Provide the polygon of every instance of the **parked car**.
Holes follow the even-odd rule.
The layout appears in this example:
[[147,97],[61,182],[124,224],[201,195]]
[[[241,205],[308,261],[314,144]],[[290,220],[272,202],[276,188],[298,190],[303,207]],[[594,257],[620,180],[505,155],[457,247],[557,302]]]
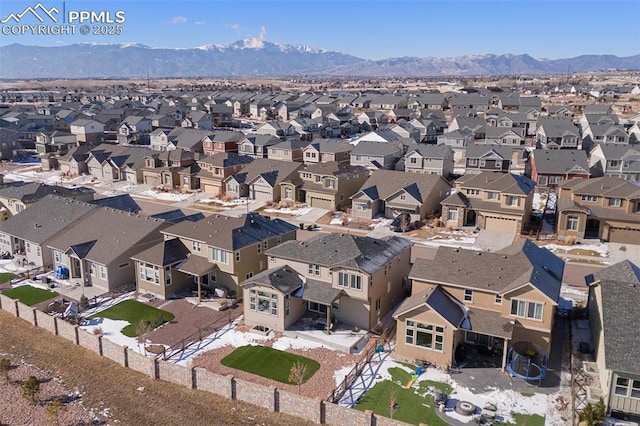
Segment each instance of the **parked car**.
[[390,230],[394,232],[405,232],[413,230],[418,227],[419,222],[415,221],[412,221],[410,213],[402,213],[394,218],[390,225]]

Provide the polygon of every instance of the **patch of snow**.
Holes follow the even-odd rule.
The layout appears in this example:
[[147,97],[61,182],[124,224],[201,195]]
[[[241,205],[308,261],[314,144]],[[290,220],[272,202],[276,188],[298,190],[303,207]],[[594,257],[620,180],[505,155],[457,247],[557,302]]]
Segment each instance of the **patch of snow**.
[[127,347],[139,353],[143,353],[144,351],[137,339],[125,336],[121,331],[122,329],[130,324],[128,321],[120,320],[115,320],[99,317],[87,321],[79,327],[90,333],[97,327],[101,327],[103,337],[121,346]]
[[224,201],[218,198],[208,198],[200,200],[200,202],[205,203],[213,203],[218,204],[224,207],[235,207],[245,205],[253,200],[246,198],[241,198],[233,199],[229,201]]
[[313,208],[306,206],[305,206],[298,209],[285,208],[277,209],[270,208],[268,209],[264,209],[264,212],[271,213],[287,214],[290,215],[299,216],[307,214],[311,212]]
[[543,246],[553,252],[561,252],[567,254],[572,254],[571,252],[575,250],[579,250],[592,251],[597,253],[601,257],[608,257],[609,252],[609,248],[608,244],[604,243],[597,243],[593,244],[583,244],[567,246],[565,245],[551,244],[547,244]]
[[157,199],[161,200],[172,201],[182,201],[192,196],[192,194],[173,193],[167,192],[159,192],[151,189],[142,192],[138,195]]
[[324,346],[326,345],[302,338],[292,338],[285,336],[275,341],[272,346],[275,349],[286,351],[290,349],[294,349],[307,350],[326,347]]

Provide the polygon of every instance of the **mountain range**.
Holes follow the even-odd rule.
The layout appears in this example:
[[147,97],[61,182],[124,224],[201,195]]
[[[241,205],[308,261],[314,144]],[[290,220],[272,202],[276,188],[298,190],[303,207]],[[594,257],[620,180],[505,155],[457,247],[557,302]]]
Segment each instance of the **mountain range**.
[[536,59],[526,54],[476,55],[445,58],[427,57],[406,57],[377,60],[366,60],[348,54],[300,45],[274,44],[257,36],[224,45],[213,44],[187,49],[154,48],[135,43],[115,44],[74,44],[65,46],[43,47],[15,44],[0,46],[0,79],[72,78],[191,77],[291,76],[310,75],[342,77],[400,77],[526,74],[540,74],[599,71],[611,69],[628,70],[640,70],[640,54],[628,57],[619,57],[612,55],[586,55],[564,59]]

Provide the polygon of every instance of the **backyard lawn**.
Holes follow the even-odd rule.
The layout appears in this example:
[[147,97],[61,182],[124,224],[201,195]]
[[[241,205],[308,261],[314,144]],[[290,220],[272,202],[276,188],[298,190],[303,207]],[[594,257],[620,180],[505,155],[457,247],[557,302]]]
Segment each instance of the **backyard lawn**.
[[9,281],[15,277],[16,275],[12,273],[7,272],[3,272],[1,273],[0,274],[0,283],[5,283]]
[[412,424],[447,425],[436,413],[434,409],[435,402],[432,393],[427,393],[429,387],[435,387],[446,393],[451,393],[451,388],[448,384],[427,381],[419,382],[420,386],[407,389],[397,383],[406,383],[412,375],[400,368],[390,368],[393,382],[388,380],[377,383],[374,387],[367,391],[354,408],[361,411],[370,410],[379,415],[392,418],[390,406],[391,400],[397,405],[393,415],[393,419]]
[[314,360],[305,357],[263,346],[243,346],[238,348],[221,360],[221,363],[225,366],[248,372],[283,383],[292,384],[297,384],[291,382],[289,378],[292,367],[298,361],[306,365],[307,370],[301,383],[306,382],[319,369],[320,364]]
[[[89,319],[100,318],[106,318],[114,320],[121,320],[128,321],[130,324],[121,330],[124,335],[130,337],[136,337],[140,331],[146,332],[174,319],[173,313],[158,309],[132,299],[128,299],[117,304],[107,309],[89,317]],[[144,330],[140,330],[139,325],[142,321],[147,321],[151,329]]]
[[31,306],[58,296],[58,293],[51,291],[34,287],[28,285],[24,285],[5,291],[3,294],[10,298],[17,299],[26,305]]

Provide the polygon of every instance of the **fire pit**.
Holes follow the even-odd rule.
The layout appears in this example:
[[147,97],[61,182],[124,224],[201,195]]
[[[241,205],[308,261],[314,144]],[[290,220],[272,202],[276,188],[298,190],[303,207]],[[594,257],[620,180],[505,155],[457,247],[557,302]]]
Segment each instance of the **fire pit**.
[[460,401],[456,404],[455,409],[454,409],[456,413],[466,416],[471,416],[474,412],[476,407],[473,403],[466,401]]

